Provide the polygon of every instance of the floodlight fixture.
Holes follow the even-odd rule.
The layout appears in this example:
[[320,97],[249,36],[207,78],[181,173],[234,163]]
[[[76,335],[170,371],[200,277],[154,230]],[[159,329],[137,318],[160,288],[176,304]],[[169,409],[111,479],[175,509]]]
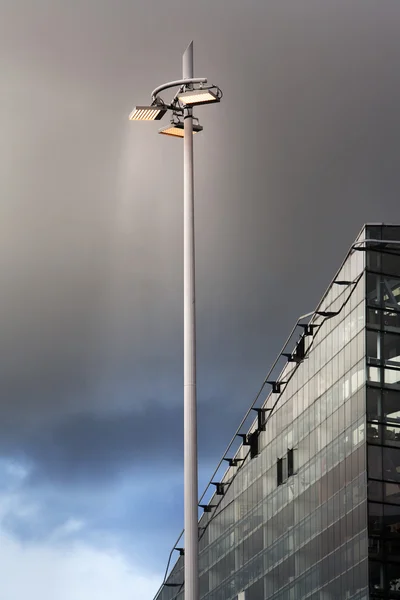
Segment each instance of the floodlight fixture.
[[155,104],[150,106],[136,106],[131,113],[128,120],[137,121],[151,121],[160,120],[168,110],[163,105]]
[[216,93],[210,89],[192,89],[194,90],[183,91],[178,93],[177,96],[178,100],[185,106],[194,106],[198,105],[205,104],[215,103],[220,101],[220,97],[218,96],[218,92]]
[[[160,134],[171,136],[173,137],[184,138],[184,123],[181,121],[172,121],[170,125],[164,128],[161,128],[159,131]],[[199,124],[193,123],[192,128],[193,134],[203,131],[203,127]]]

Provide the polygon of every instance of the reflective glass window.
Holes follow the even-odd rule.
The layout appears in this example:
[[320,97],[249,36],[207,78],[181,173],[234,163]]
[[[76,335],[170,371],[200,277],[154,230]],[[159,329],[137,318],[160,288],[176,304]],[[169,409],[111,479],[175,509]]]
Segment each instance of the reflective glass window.
[[400,393],[396,391],[392,391],[384,390],[382,398],[383,412],[383,416],[385,421],[393,423],[398,423],[400,426]]
[[400,506],[388,505],[384,505],[384,515],[383,519],[385,536],[388,537],[400,538]]
[[368,330],[367,333],[366,343],[367,355],[367,359],[372,363],[377,363],[380,359],[381,355],[380,342],[380,337],[381,335],[379,331],[374,331]]
[[384,332],[383,337],[383,354],[384,362],[386,366],[400,367],[400,335],[391,333]]
[[369,420],[378,420],[381,413],[380,410],[380,406],[381,390],[377,388],[367,387],[367,416]]
[[368,446],[368,473],[369,477],[378,479],[382,479],[382,447]]
[[382,426],[383,432],[383,442],[385,445],[398,446],[400,447],[400,427],[392,425]]
[[378,481],[370,480],[368,482],[368,499],[372,501],[379,502],[383,501],[382,500],[383,492],[383,486],[382,482]]
[[397,483],[384,483],[383,485],[384,497],[384,501],[389,503],[393,503],[400,504],[400,485]]
[[[395,563],[390,563],[386,565],[386,587],[391,591],[400,592],[400,565]],[[399,596],[400,598],[400,593]]]
[[387,480],[391,480],[400,482],[400,449],[394,448],[386,448],[386,446],[383,450],[383,479]]
[[378,503],[368,502],[368,527],[370,535],[379,535],[382,529],[383,521],[383,505]]
[[369,561],[369,587],[372,594],[374,591],[383,590],[384,585],[383,578],[383,567],[382,563],[374,561]]

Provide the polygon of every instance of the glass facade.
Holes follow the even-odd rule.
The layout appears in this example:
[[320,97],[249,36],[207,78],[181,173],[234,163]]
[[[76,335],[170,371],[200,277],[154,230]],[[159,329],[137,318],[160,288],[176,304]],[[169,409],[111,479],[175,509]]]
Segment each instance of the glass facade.
[[[310,321],[298,327],[295,349],[281,356],[286,362],[269,395],[258,409],[257,419],[251,424],[231,462],[199,523],[200,555],[200,600],[363,600],[379,598],[400,598],[400,504],[400,245],[365,241],[363,239],[400,240],[400,227],[365,226]],[[184,556],[180,556],[157,596],[157,600],[184,600]]]
[[367,383],[368,518],[369,536],[369,590],[371,599],[400,598],[400,248],[398,244],[391,244],[391,240],[400,240],[400,227],[367,226],[368,237],[383,241],[368,247],[366,254],[366,337]]

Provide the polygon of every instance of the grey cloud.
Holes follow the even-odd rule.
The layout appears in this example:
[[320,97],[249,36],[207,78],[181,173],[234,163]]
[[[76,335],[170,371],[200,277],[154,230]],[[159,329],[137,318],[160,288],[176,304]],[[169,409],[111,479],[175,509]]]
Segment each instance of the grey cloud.
[[2,97],[0,152],[0,438],[4,455],[27,453],[38,469],[30,493],[53,480],[69,497],[76,488],[104,485],[142,460],[142,447],[149,446],[148,465],[154,467],[164,446],[175,469],[181,459],[182,352],[182,147],[177,141],[157,138],[152,124],[128,124],[126,116],[135,102],[145,102],[155,85],[180,76],[180,56],[189,40],[195,39],[195,71],[223,87],[223,103],[197,112],[206,130],[195,140],[196,174],[199,391],[203,465],[217,459],[298,315],[312,309],[362,224],[367,221],[398,221],[400,80],[398,71],[400,8],[399,2],[286,0],[239,2],[180,2],[133,3],[127,0],[66,2],[4,0],[0,22],[0,90]]
[[[159,403],[149,401],[148,406],[140,412],[122,415],[99,415],[86,413],[65,418],[51,426],[25,430],[20,438],[12,440],[3,438],[0,448],[5,456],[16,457],[30,464],[31,472],[25,485],[33,488],[51,483],[63,486],[79,486],[87,490],[93,486],[104,485],[106,481],[119,481],[126,471],[139,480],[147,470],[182,469],[183,441],[182,437],[183,411],[181,407],[167,409]],[[199,405],[199,440],[201,459],[208,464],[227,445],[226,428],[234,429],[236,412],[231,410],[233,405],[223,399],[212,399]]]

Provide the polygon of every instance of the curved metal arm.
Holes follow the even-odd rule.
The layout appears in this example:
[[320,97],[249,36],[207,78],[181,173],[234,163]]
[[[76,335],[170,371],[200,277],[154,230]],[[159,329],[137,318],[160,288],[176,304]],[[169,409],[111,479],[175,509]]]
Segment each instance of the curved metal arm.
[[182,79],[169,82],[162,85],[158,87],[153,91],[151,95],[153,100],[155,99],[160,92],[166,89],[192,83],[207,83],[207,78],[192,78],[188,79]]

